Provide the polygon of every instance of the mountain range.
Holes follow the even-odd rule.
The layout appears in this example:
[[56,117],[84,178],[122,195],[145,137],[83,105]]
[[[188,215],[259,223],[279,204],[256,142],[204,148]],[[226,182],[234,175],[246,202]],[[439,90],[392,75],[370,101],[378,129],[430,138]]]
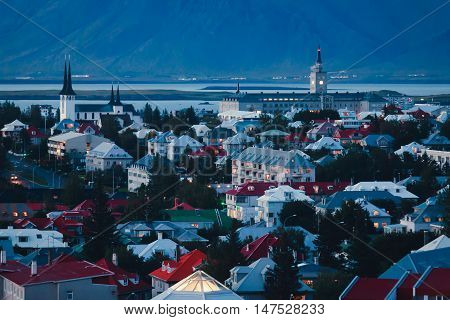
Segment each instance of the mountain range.
[[446,0],[320,0],[158,0],[57,0],[5,0],[0,3],[0,78],[31,77],[38,79],[58,79],[62,75],[65,54],[70,54],[73,74],[86,74],[95,79],[110,79],[112,75],[125,78],[169,81],[183,77],[210,78],[244,77],[254,79],[268,79],[274,76],[304,77],[315,60],[316,48],[321,45],[325,69],[334,72],[345,70],[361,79],[423,79],[429,81],[447,81],[450,77],[450,3]]

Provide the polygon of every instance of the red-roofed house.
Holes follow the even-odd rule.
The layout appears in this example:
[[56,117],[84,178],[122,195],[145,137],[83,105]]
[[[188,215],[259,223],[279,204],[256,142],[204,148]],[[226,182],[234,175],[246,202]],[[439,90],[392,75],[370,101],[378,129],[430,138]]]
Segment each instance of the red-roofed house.
[[100,135],[101,131],[100,132],[100,127],[97,125],[95,123],[86,121],[87,122],[82,122],[80,126],[76,129],[77,132],[82,133],[96,135]]
[[447,299],[450,295],[450,268],[434,268],[429,266],[422,275],[417,274],[406,271],[400,279],[361,278],[355,277],[340,296],[339,300],[442,300]]
[[151,298],[151,290],[152,288],[150,284],[140,278],[138,274],[128,272],[119,267],[118,264],[117,256],[113,254],[113,261],[110,261],[103,258],[96,263],[96,265],[106,270],[112,271],[113,275],[97,279],[95,282],[98,283],[108,284],[117,286],[118,299],[123,300],[147,300]]
[[18,219],[13,222],[13,224],[14,228],[19,229],[29,229],[48,230],[52,230],[53,228],[53,223],[52,219],[48,218],[25,218],[23,219]]
[[107,300],[117,299],[117,285],[95,283],[103,278],[107,278],[115,274],[111,272],[87,261],[78,261],[64,256],[53,263],[39,268],[34,261],[30,267],[15,261],[0,261],[0,299],[15,300]]
[[30,126],[26,129],[28,137],[30,138],[30,142],[35,145],[39,145],[40,144],[42,139],[45,139],[46,136],[35,127],[34,126]]
[[152,279],[152,285],[153,289],[152,292],[153,296],[157,295],[168,289],[172,285],[182,280],[192,274],[206,259],[206,255],[202,252],[196,249],[186,254],[181,256],[178,261],[176,260],[167,260],[163,261],[161,268],[158,269],[150,273],[149,275]]
[[271,234],[267,234],[246,245],[242,248],[240,252],[244,257],[246,261],[255,261],[259,259],[268,257],[270,251],[273,247],[277,245],[278,241],[278,238]]
[[174,201],[174,206],[170,209],[167,210],[194,210],[196,209],[189,204],[185,202],[180,202],[179,198],[175,198]]
[[419,108],[418,109],[418,110],[412,112],[408,112],[406,113],[412,115],[415,119],[419,120],[428,119],[430,116],[430,114],[424,111]]

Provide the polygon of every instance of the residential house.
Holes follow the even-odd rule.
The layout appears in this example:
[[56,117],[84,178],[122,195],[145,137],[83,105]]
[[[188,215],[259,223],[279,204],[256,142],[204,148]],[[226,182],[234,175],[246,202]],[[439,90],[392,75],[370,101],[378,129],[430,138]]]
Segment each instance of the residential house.
[[297,190],[288,185],[282,185],[276,188],[270,188],[265,191],[264,195],[257,199],[258,204],[257,211],[257,216],[254,218],[257,222],[261,221],[265,221],[268,227],[275,226],[283,226],[285,221],[280,221],[279,214],[282,210],[285,203],[291,202],[298,201],[306,202],[312,205],[315,202],[312,199],[305,195],[305,192],[301,190]]
[[444,136],[439,135],[439,133],[432,133],[428,138],[424,139],[421,141],[424,146],[430,149],[435,150],[450,151],[450,139]]
[[174,169],[172,164],[167,158],[150,154],[148,154],[143,157],[134,163],[129,166],[128,170],[128,192],[136,192],[138,188],[142,185],[146,186],[150,183],[152,175],[154,174],[153,169],[156,161],[160,162],[158,167],[162,170],[169,170],[173,171]]
[[370,134],[364,138],[361,142],[361,146],[365,147],[374,148],[380,148],[388,151],[392,149],[394,141],[394,139],[391,135],[385,134]]
[[39,129],[33,126],[28,126],[27,131],[28,136],[30,140],[31,144],[36,145],[40,145],[42,140],[46,138],[46,135],[42,133]]
[[114,273],[87,261],[78,261],[71,257],[64,256],[50,264],[40,267],[33,261],[30,267],[15,261],[0,261],[0,299],[5,300],[112,300],[117,299],[117,286],[112,284],[108,283],[107,278],[113,276]]
[[181,254],[185,254],[189,252],[186,248],[178,245],[177,243],[170,239],[158,239],[148,244],[128,245],[127,249],[139,257],[145,260],[150,260],[153,256],[158,255],[171,259],[175,259],[178,249]]
[[425,149],[421,151],[424,156],[426,154],[430,159],[435,161],[441,168],[445,166],[450,166],[450,148],[449,151],[437,150]]
[[55,123],[55,124],[51,129],[51,136],[66,133],[71,131],[75,131],[80,125],[79,123],[74,120],[68,119],[62,119],[59,123]]
[[152,298],[160,294],[165,291],[171,286],[189,276],[206,261],[206,255],[201,251],[196,249],[186,254],[180,256],[173,260],[166,260],[162,262],[162,266],[149,274],[152,279]]
[[26,203],[0,203],[0,222],[11,222],[19,218],[23,218],[32,217],[36,211],[31,209],[30,207],[31,206]]
[[178,282],[160,294],[153,298],[153,300],[242,300],[242,298],[203,271],[197,271],[186,278]]
[[232,156],[232,185],[239,185],[248,182],[276,182],[280,183],[287,182],[315,181],[315,167],[313,163],[309,161],[309,156],[298,150],[286,151],[276,150],[264,148],[249,147],[237,155]]
[[247,244],[242,248],[240,252],[246,261],[254,261],[265,257],[269,257],[271,252],[272,248],[278,245],[278,238],[273,235],[273,234],[269,233],[259,238],[254,241]]
[[320,139],[320,138],[324,136],[328,137],[332,137],[338,129],[338,127],[328,121],[326,121],[319,124],[307,132],[307,137],[312,140],[316,141]]
[[112,261],[103,258],[96,262],[96,265],[105,270],[110,271],[112,275],[95,280],[97,284],[100,283],[113,285],[117,287],[117,298],[120,300],[147,300],[151,298],[151,285],[139,277],[138,273],[131,273],[126,271],[119,267],[117,255],[113,252]]
[[414,207],[413,213],[407,214],[400,220],[400,224],[406,226],[406,232],[417,232],[423,230],[432,231],[436,231],[438,232],[443,229],[443,226],[446,213],[444,206],[438,201],[438,196],[428,198],[425,202],[424,202]]
[[200,150],[203,146],[203,144],[187,135],[183,135],[179,137],[174,139],[168,144],[167,151],[167,158],[172,161],[176,162],[180,160],[182,155],[186,153],[194,152]]
[[[265,300],[265,285],[267,273],[275,267],[275,262],[269,258],[265,257],[257,260],[247,266],[236,266],[230,270],[230,277],[224,282],[228,287],[240,296],[246,300]],[[298,290],[292,299],[301,300],[307,300],[312,299],[313,290],[310,288],[299,279],[299,288]]]
[[228,138],[234,135],[235,133],[233,130],[228,128],[222,127],[223,123],[222,125],[214,128],[209,131],[205,134],[203,139],[205,145],[213,145],[217,146],[222,145],[223,142]]
[[394,196],[399,197],[406,200],[415,200],[419,198],[407,190],[406,186],[400,186],[393,182],[389,181],[369,181],[367,182],[360,182],[354,185],[347,186],[344,191],[386,191],[390,193]]
[[197,124],[199,125],[194,125],[190,128],[195,132],[196,138],[197,138],[199,142],[203,142],[203,139],[207,132],[209,132],[211,129],[207,126],[204,124]]
[[163,157],[167,157],[168,146],[170,142],[176,138],[172,131],[169,131],[162,133],[148,140],[148,153],[152,155],[160,154]]
[[239,133],[235,135],[226,139],[223,143],[223,147],[225,151],[226,151],[228,155],[231,155],[235,153],[239,153],[246,149],[250,144],[254,143],[255,139],[256,138],[250,137],[244,133]]
[[0,229],[0,240],[10,240],[13,246],[23,249],[27,251],[31,251],[35,249],[46,248],[60,248],[67,247],[67,243],[64,243],[63,236],[60,232],[51,230],[23,229],[14,229],[11,225],[6,229]]
[[89,121],[84,121],[86,122],[82,122],[80,126],[77,129],[76,127],[76,132],[87,134],[98,135],[102,136],[100,129],[100,127],[93,122]]
[[103,142],[91,150],[87,152],[86,157],[86,171],[104,171],[110,169],[114,167],[119,166],[123,168],[127,168],[132,164],[133,158],[124,150],[115,144],[110,142]]
[[48,153],[58,158],[68,157],[75,162],[79,162],[84,163],[85,159],[86,153],[99,145],[104,142],[110,142],[108,139],[95,135],[78,133],[73,131],[65,133],[50,137],[49,136],[48,143]]
[[359,204],[364,210],[368,212],[369,216],[369,218],[373,224],[375,230],[379,231],[383,231],[384,227],[391,224],[391,216],[383,209],[376,206],[370,202],[363,198],[361,198],[356,200],[355,199],[355,203]]
[[423,149],[426,147],[416,142],[412,142],[408,144],[400,147],[399,149],[394,152],[397,155],[401,157],[403,157],[404,153],[408,153],[409,154],[414,158],[416,158],[422,154]]
[[316,151],[325,150],[329,151],[332,155],[337,155],[342,153],[344,149],[340,143],[332,138],[324,136],[325,137],[322,137],[318,140],[316,142],[312,143],[305,147],[305,151]]
[[9,137],[15,140],[21,139],[20,138],[20,133],[28,128],[28,125],[27,125],[16,119],[12,122],[8,124],[5,124],[3,128],[0,130],[2,138],[3,137]]

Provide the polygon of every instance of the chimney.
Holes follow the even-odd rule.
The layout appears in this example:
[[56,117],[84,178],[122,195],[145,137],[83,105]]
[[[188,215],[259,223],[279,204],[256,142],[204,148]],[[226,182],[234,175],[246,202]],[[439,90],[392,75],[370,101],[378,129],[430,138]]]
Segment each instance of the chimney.
[[118,257],[116,253],[113,253],[112,256],[112,263],[116,266],[118,266]]
[[163,233],[159,231],[158,233],[157,231],[157,238],[158,240],[162,240],[163,238]]
[[31,263],[31,276],[33,276],[37,275],[37,262],[33,260]]
[[5,250],[1,250],[0,253],[0,264],[6,264],[7,260],[6,259],[6,252]]

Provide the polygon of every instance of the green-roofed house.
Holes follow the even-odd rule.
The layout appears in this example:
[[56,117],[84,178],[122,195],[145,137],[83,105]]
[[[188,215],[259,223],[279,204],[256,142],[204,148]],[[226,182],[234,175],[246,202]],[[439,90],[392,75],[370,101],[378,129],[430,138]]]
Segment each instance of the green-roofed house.
[[208,229],[212,227],[215,222],[220,226],[222,226],[228,230],[231,226],[231,218],[227,216],[226,212],[225,210],[209,209],[196,209],[194,210],[165,210],[163,211],[169,221],[180,223],[186,223],[186,227],[194,227],[200,229]]

